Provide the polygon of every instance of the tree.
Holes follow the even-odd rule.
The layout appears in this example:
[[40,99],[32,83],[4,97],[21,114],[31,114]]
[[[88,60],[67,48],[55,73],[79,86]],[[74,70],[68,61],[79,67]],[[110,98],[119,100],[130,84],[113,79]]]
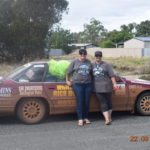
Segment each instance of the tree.
[[128,33],[128,34],[132,34],[134,37],[136,33],[136,29],[137,25],[136,23],[131,23],[127,25],[121,25],[120,27],[121,31]]
[[59,27],[55,28],[54,32],[53,30],[50,37],[48,37],[48,49],[53,48],[59,49],[63,49],[65,52],[69,53],[70,49],[71,50],[69,46],[68,48],[68,44],[72,43],[73,41],[73,34],[70,33],[70,30],[66,30],[58,26]]
[[106,34],[106,38],[101,41],[99,45],[101,47],[107,48],[111,48],[116,47],[119,42],[123,42],[127,40],[132,38],[133,37],[132,33],[130,33],[126,31],[128,29],[124,26],[125,27],[123,31],[119,31],[115,30],[111,31]]
[[103,36],[106,31],[106,30],[100,21],[96,20],[97,19],[92,18],[89,24],[84,24],[84,30],[82,34],[82,38],[85,42],[89,42],[95,45],[98,45],[98,43],[101,38],[101,36]]
[[[6,53],[10,55],[7,55],[8,59],[13,59],[19,61],[23,60],[23,58],[27,59],[33,59],[39,57],[43,57],[44,55],[45,39],[49,30],[52,28],[53,24],[54,24],[60,21],[62,16],[62,13],[66,11],[68,4],[69,3],[65,0],[1,0],[0,3],[0,35],[4,35],[0,37],[0,43],[3,43],[4,47],[0,49],[0,54],[2,57],[6,57]],[[5,56],[4,53],[4,49],[5,51]]]
[[114,43],[108,39],[104,40],[102,40],[100,46],[103,48],[115,48],[116,47],[115,43]]
[[136,36],[147,36],[145,37],[150,36],[150,21],[149,20],[145,20],[147,21],[144,21],[137,25],[136,29],[137,31]]

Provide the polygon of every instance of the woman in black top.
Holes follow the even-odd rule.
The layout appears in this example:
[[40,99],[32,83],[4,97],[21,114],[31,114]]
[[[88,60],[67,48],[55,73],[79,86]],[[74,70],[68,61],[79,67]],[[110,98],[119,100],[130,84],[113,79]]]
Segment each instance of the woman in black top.
[[103,61],[102,60],[102,52],[100,51],[96,51],[95,54],[95,63],[93,63],[93,71],[94,83],[94,87],[96,94],[97,97],[101,104],[101,110],[103,113],[105,120],[105,124],[108,125],[112,122],[111,113],[112,115],[112,102],[111,98],[113,87],[117,86],[116,85],[116,82],[114,73],[111,66],[107,63]]

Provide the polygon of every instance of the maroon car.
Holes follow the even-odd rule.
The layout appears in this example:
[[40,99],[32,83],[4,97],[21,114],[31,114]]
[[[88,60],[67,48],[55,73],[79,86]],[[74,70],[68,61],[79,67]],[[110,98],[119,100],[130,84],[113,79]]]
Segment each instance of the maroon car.
[[[0,114],[16,114],[19,119],[25,123],[30,124],[38,123],[48,114],[52,115],[55,114],[74,113],[76,109],[76,103],[75,99],[74,94],[71,87],[65,84],[65,79],[60,79],[55,76],[50,74],[48,70],[48,62],[33,62],[24,65],[18,68],[11,74],[7,77],[0,80]],[[113,93],[113,111],[126,111],[137,112],[142,115],[150,115],[150,82],[142,80],[130,80],[120,77],[116,77],[117,83],[118,84],[117,88]],[[101,110],[95,96],[93,92],[90,107],[90,111],[95,112]]]

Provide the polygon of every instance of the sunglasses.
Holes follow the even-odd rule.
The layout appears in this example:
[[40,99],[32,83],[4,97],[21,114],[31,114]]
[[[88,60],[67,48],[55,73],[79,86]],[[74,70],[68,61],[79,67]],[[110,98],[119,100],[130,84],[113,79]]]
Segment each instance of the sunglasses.
[[95,55],[95,57],[103,57],[100,55]]
[[80,55],[88,55],[85,53],[80,53]]

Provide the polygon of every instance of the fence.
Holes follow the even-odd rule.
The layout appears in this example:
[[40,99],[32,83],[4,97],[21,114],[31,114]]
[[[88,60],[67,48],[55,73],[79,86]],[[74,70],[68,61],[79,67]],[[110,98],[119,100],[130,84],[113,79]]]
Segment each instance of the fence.
[[95,47],[97,48],[89,48],[87,49],[88,53],[89,54],[93,56],[94,56],[95,51],[98,51],[99,50],[103,52],[103,56],[106,57],[140,57],[138,58],[145,56],[150,56],[150,49],[133,48],[101,48]]

